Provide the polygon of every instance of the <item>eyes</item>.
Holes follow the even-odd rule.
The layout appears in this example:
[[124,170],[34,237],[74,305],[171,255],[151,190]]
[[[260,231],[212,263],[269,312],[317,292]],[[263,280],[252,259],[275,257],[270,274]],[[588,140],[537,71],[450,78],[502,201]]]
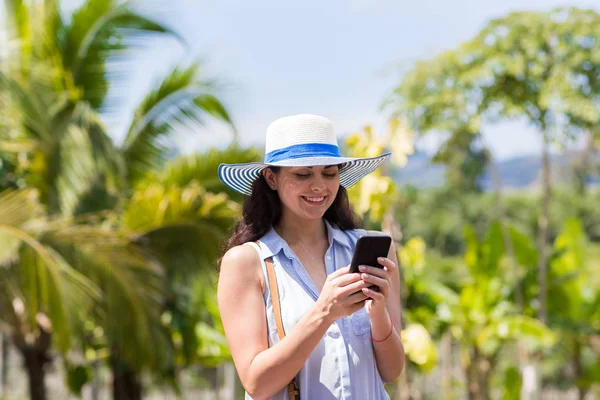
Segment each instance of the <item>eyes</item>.
[[[325,170],[321,173],[325,178],[332,179],[336,177],[337,177],[338,173],[337,169],[332,169],[330,170]],[[312,176],[312,172],[305,172],[304,171],[300,172],[294,173],[297,179],[301,180],[303,179],[307,179]]]

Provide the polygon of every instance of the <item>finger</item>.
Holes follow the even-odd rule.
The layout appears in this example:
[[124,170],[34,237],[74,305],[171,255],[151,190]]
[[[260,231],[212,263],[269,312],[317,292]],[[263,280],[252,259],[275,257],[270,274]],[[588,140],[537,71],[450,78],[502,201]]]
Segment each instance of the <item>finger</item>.
[[364,273],[361,276],[362,280],[368,283],[373,284],[380,288],[380,289],[386,293],[388,293],[387,292],[389,288],[389,282],[386,276],[386,278],[382,278],[372,275]]
[[391,260],[387,258],[383,257],[379,257],[381,258],[378,258],[378,262],[382,265],[387,268],[388,273],[391,273],[392,271],[397,269],[397,265]]
[[385,299],[384,295],[380,292],[377,292],[367,288],[363,288],[362,291],[366,296],[376,301],[384,301]]
[[359,273],[351,273],[353,274],[349,274],[343,275],[332,280],[331,279],[331,284],[332,286],[343,287],[358,281],[362,281],[361,276]]
[[360,266],[359,269],[361,273],[367,273],[373,275],[378,276],[382,278],[386,278],[388,276],[388,272],[383,268],[379,267],[368,266],[364,265],[366,266]]
[[346,266],[335,271],[327,276],[327,279],[333,280],[334,279],[344,275],[348,273],[350,269],[350,266]]
[[348,300],[349,304],[354,304],[359,302],[363,302],[369,298],[369,297],[364,294],[361,289],[356,292],[352,294],[348,297]]
[[353,282],[344,286],[340,287],[339,292],[338,292],[340,296],[348,296],[356,292],[358,292],[363,288],[368,286],[370,284],[368,284],[363,280],[361,278],[359,274],[355,274],[358,276],[358,280],[355,282]]

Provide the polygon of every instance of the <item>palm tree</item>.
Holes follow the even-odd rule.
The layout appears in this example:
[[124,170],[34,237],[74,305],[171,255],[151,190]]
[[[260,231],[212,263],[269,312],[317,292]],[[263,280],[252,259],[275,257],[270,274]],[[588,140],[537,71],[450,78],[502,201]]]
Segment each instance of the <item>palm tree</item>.
[[45,367],[51,360],[49,349],[53,340],[55,347],[64,353],[70,347],[72,340],[72,326],[76,323],[80,309],[89,306],[94,298],[98,298],[99,292],[93,283],[76,270],[56,251],[41,240],[42,235],[50,229],[48,223],[41,218],[41,209],[33,190],[22,190],[18,191],[4,191],[0,195],[0,285],[2,296],[0,296],[0,329],[3,335],[7,335],[22,355],[29,379],[30,398],[38,400],[47,398],[44,383]]
[[[108,61],[113,55],[125,60],[133,41],[127,40],[153,33],[177,36],[172,30],[135,12],[127,3],[110,0],[88,0],[74,13],[68,24],[62,18],[56,1],[29,4],[15,0],[7,0],[5,4],[8,18],[9,53],[0,66],[0,110],[4,118],[0,123],[0,143],[5,151],[19,151],[19,167],[28,185],[37,189],[49,215],[76,216],[95,211],[121,209],[133,188],[162,166],[173,149],[167,141],[180,124],[203,123],[208,115],[232,124],[228,114],[215,95],[215,83],[202,78],[199,64],[173,68],[156,88],[144,97],[133,116],[123,147],[116,147],[100,119],[100,111],[118,106],[113,99],[107,99],[108,88],[121,82],[110,71]],[[139,352],[140,346],[124,346],[128,341],[145,344],[168,340],[166,331],[152,330],[142,333],[143,337],[129,335],[128,326],[158,326],[157,304],[164,288],[161,283],[162,265],[129,257],[125,252],[101,253],[116,240],[127,240],[127,235],[117,235],[112,231],[92,241],[90,235],[97,235],[84,224],[60,230],[60,234],[45,236],[58,254],[74,260],[74,266],[88,271],[103,294],[104,323],[112,319],[115,310],[131,317],[120,324],[112,323],[111,337],[118,337],[110,351],[114,371],[124,371],[115,377],[115,398],[140,398],[137,377],[128,370],[139,371],[142,366],[162,364],[149,353],[152,345]],[[110,213],[94,220],[112,225],[119,218]],[[121,267],[130,272],[117,273],[106,266]],[[81,260],[97,261],[85,264]]]
[[[167,294],[164,298],[160,309],[172,334],[178,337],[179,344],[172,349],[176,357],[164,357],[168,361],[166,371],[172,371],[198,363],[214,366],[231,357],[225,340],[215,299],[216,279],[216,264],[224,240],[239,214],[240,208],[239,203],[232,200],[226,188],[218,179],[216,173],[218,164],[222,162],[243,163],[257,160],[258,152],[253,149],[242,149],[234,145],[224,150],[211,150],[207,152],[180,157],[167,164],[164,169],[153,178],[137,185],[134,193],[125,205],[121,221],[123,230],[140,233],[136,242],[149,251],[164,268]],[[143,344],[129,344],[140,347],[140,351],[147,351]],[[189,305],[202,303],[202,308]],[[241,196],[230,194],[235,198]]]

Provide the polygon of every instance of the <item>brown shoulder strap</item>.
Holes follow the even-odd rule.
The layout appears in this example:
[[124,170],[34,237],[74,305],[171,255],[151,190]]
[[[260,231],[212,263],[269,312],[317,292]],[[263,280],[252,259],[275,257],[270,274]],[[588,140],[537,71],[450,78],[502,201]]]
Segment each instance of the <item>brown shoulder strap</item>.
[[281,340],[285,337],[285,333],[283,325],[281,311],[278,288],[276,277],[274,269],[272,257],[265,260],[266,264],[269,283],[268,283],[272,301],[275,318],[276,325],[279,338]]
[[[281,340],[285,337],[285,333],[283,325],[281,311],[279,294],[276,276],[273,264],[273,259],[270,257],[265,260],[267,272],[269,290],[271,295],[276,325],[279,338]],[[300,400],[300,393],[295,376],[288,385],[288,395],[290,400]],[[257,241],[257,243],[260,248],[261,242]]]

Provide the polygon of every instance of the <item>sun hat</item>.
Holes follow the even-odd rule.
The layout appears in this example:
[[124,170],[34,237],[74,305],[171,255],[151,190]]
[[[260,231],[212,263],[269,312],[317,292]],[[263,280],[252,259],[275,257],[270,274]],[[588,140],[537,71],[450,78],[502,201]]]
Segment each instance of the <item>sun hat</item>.
[[308,114],[301,114],[284,117],[276,120],[269,125],[266,132],[265,154],[263,163],[257,162],[241,164],[221,164],[218,169],[219,179],[225,184],[236,191],[246,195],[251,195],[253,182],[259,177],[262,170],[270,166],[285,167],[339,165],[340,186],[348,188],[355,184],[362,178],[372,172],[392,154],[386,153],[376,157],[368,158],[361,158],[341,157],[332,123],[329,119],[319,116]]

